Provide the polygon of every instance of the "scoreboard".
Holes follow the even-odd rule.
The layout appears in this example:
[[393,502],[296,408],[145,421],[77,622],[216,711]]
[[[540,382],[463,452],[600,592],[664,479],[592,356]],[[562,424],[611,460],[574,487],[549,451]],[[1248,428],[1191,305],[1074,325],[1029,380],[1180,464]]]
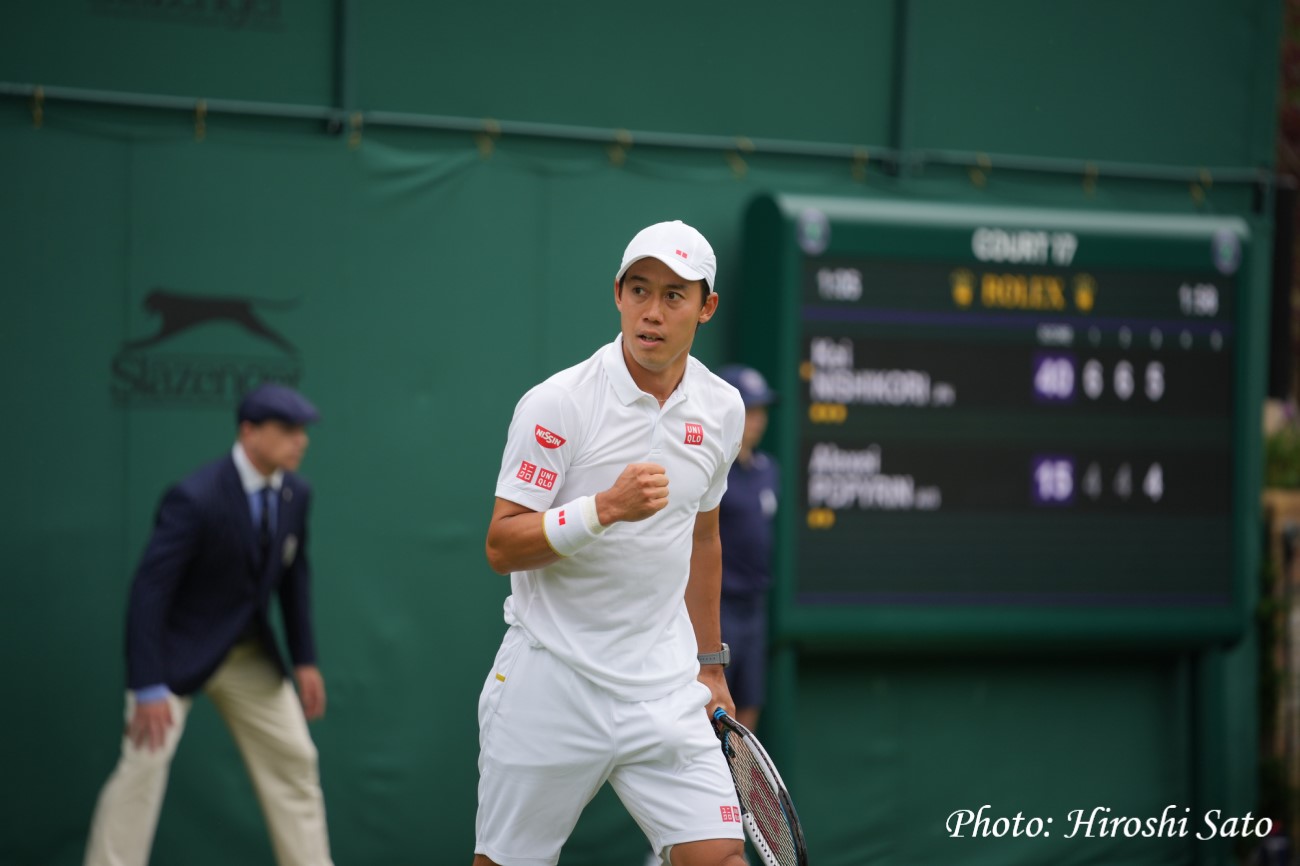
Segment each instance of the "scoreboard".
[[777,631],[792,635],[919,641],[1032,637],[1205,641],[1235,637],[1244,626],[1243,572],[1254,537],[1245,518],[1259,497],[1245,488],[1244,460],[1259,460],[1259,445],[1248,446],[1263,386],[1251,380],[1248,347],[1263,340],[1262,304],[1250,304],[1248,227],[1238,218],[1004,209],[764,195],[751,203],[746,219],[743,296],[739,315],[741,358],[764,371],[780,393],[767,442],[781,460],[785,494],[778,516]]

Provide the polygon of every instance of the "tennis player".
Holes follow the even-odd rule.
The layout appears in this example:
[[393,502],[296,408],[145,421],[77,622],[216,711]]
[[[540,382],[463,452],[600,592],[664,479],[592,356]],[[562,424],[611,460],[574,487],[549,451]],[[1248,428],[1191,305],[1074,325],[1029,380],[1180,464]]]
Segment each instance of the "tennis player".
[[708,718],[716,706],[735,712],[723,673],[728,654],[719,632],[721,562],[717,515],[730,466],[738,453],[745,414],[740,394],[690,355],[696,330],[717,311],[716,258],[699,231],[677,220],[645,227],[628,245],[613,285],[622,333],[584,362],[559,372],[527,392],[515,407],[485,545],[491,568],[512,578],[503,614],[509,626],[479,699],[480,753],[475,866],[538,866],[555,863],[584,806],[608,780],[663,861],[678,866],[743,866],[743,834],[736,792]]

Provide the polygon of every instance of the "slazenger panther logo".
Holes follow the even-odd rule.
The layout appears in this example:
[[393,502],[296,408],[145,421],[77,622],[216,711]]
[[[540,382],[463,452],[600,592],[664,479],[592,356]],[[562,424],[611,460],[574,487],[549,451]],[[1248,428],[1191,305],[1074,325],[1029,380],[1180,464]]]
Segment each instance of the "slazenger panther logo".
[[535,425],[535,436],[538,442],[542,447],[550,449],[555,449],[565,444],[566,440],[545,428],[540,425]]
[[[303,376],[303,366],[296,347],[266,320],[266,313],[294,309],[298,300],[273,300],[237,295],[192,295],[157,286],[143,298],[143,309],[159,321],[156,333],[125,341],[111,360],[111,393],[115,403],[124,406],[176,406],[233,405],[239,396],[266,381],[282,382],[293,387]],[[206,339],[190,335],[206,330]],[[250,346],[244,336],[255,338]]]
[[153,289],[144,300],[144,307],[161,318],[159,332],[152,336],[126,342],[125,347],[129,349],[141,349],[153,346],[177,334],[207,322],[224,321],[241,327],[249,333],[266,340],[289,352],[296,352],[295,348],[288,340],[268,326],[255,311],[255,306],[276,309],[292,308],[297,302],[274,302],[241,297],[212,297],[188,296],[163,289]]

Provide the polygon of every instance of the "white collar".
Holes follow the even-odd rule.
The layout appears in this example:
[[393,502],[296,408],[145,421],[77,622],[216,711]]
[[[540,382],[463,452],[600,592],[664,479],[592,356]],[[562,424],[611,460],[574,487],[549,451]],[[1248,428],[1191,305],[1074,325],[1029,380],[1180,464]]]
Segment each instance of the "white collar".
[[[602,360],[607,375],[620,401],[625,405],[629,405],[644,397],[657,400],[653,395],[641,389],[632,378],[623,350],[623,336],[621,332],[612,343],[607,345]],[[685,400],[688,395],[688,381],[690,377],[690,358],[688,357],[683,377],[674,390],[663,404],[664,409],[676,398]]]
[[275,470],[269,478],[262,475],[253,465],[239,442],[236,442],[232,449],[232,458],[240,478],[244,490],[246,494],[256,493],[269,484],[277,492],[281,489],[285,472],[281,469]]

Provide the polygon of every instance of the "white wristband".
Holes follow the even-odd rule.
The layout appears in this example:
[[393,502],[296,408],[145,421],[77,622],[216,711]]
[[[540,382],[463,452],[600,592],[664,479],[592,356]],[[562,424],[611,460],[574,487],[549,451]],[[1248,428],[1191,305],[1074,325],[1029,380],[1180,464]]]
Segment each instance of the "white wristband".
[[594,496],[584,496],[558,507],[552,508],[544,513],[543,529],[547,542],[556,553],[566,558],[597,539],[608,528],[601,525],[598,518]]

